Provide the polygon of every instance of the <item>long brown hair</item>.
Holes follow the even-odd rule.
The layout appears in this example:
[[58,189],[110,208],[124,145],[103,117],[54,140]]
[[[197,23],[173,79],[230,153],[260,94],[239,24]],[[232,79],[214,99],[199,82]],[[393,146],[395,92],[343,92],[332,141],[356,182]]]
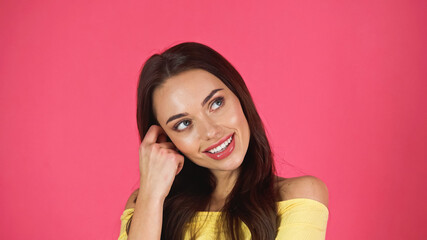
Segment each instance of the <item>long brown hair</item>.
[[[241,76],[237,71],[227,60],[214,50],[202,44],[193,42],[186,42],[174,46],[159,54],[155,54],[146,61],[140,75],[137,96],[137,122],[141,142],[150,126],[157,123],[153,110],[152,94],[156,88],[169,78],[182,72],[193,69],[202,69],[216,76],[238,97],[250,129],[250,140],[247,152],[240,168],[240,173],[233,189],[229,195],[222,210],[222,226],[228,235],[228,239],[242,239],[241,222],[246,224],[251,233],[252,238],[261,240],[272,239],[276,237],[279,220],[277,213],[277,204],[279,197],[276,186],[276,178],[272,152],[262,122],[247,88]],[[211,196],[216,186],[216,180],[208,169],[198,166],[185,156],[184,169],[176,177],[164,204],[162,230],[161,239],[183,239],[186,226],[192,219],[198,211],[204,211],[209,205]],[[127,233],[129,233],[131,218],[127,226]]]

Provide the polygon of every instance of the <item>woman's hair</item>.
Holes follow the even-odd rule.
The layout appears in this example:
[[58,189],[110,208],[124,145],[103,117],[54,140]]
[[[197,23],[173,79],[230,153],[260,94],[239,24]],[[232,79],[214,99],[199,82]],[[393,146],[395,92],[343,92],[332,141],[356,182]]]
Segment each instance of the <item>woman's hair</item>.
[[[250,129],[250,140],[247,152],[240,167],[240,172],[235,185],[228,197],[222,210],[221,225],[228,235],[228,239],[241,239],[242,233],[241,221],[245,223],[250,231],[253,239],[274,239],[277,233],[278,222],[277,203],[279,196],[276,185],[276,179],[272,153],[262,122],[249,92],[241,76],[237,71],[227,60],[214,50],[207,46],[193,42],[186,42],[174,46],[168,49],[161,54],[155,54],[148,59],[144,65],[140,75],[137,96],[137,122],[141,142],[151,125],[158,124],[153,111],[153,93],[155,89],[171,77],[188,70],[197,69],[202,69],[216,76],[238,97]],[[195,215],[197,211],[204,211],[209,207],[211,195],[216,187],[216,180],[209,170],[194,164],[191,160],[184,156],[184,169],[176,176],[170,191],[165,200],[161,239],[183,239],[187,225]],[[197,229],[190,229],[193,237],[197,234]],[[127,226],[127,233],[129,233],[131,218]]]

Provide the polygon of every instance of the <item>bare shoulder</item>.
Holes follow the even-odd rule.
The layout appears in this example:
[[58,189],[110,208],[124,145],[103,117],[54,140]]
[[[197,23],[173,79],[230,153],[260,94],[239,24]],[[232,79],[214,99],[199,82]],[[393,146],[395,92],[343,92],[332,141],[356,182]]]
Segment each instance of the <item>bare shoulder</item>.
[[134,192],[133,191],[127,201],[125,208],[125,210],[130,208],[134,208],[136,204],[137,194],[138,196],[139,189],[136,189]]
[[300,176],[302,177],[287,178],[287,179],[279,177],[278,182],[278,186],[280,190],[280,195],[282,200],[287,200],[297,198],[305,198],[312,199],[318,201],[322,203],[326,206],[328,206],[328,190],[326,184],[320,179],[313,176]]

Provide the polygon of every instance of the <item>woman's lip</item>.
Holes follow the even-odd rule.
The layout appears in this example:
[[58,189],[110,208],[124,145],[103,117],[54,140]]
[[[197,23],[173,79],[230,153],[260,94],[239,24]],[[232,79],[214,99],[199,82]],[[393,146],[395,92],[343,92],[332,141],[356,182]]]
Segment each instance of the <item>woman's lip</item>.
[[232,140],[225,149],[221,152],[213,153],[207,152],[203,153],[205,154],[209,157],[215,160],[222,160],[226,158],[231,155],[235,148],[235,137],[233,137]]
[[228,135],[228,136],[223,138],[217,143],[215,143],[215,144],[211,146],[204,150],[206,151],[203,152],[208,152],[208,151],[221,145],[222,144],[234,134],[233,132],[232,134]]

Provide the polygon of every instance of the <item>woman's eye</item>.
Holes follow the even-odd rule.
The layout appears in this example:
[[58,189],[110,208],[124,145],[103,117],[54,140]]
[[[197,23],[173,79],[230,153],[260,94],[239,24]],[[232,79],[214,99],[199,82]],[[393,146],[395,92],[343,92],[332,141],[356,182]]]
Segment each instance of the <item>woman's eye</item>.
[[192,122],[188,120],[184,120],[180,122],[175,125],[174,129],[180,131],[181,131],[187,128],[191,123]]
[[[187,127],[191,125],[191,120],[183,120],[174,125],[173,129],[178,131],[182,131],[186,129]],[[223,106],[224,104],[224,98],[222,97],[218,97],[212,102],[211,107],[212,110],[215,110]]]
[[215,99],[211,106],[212,110],[216,110],[217,109],[223,105],[223,101],[224,101],[223,97],[218,97],[220,98]]

